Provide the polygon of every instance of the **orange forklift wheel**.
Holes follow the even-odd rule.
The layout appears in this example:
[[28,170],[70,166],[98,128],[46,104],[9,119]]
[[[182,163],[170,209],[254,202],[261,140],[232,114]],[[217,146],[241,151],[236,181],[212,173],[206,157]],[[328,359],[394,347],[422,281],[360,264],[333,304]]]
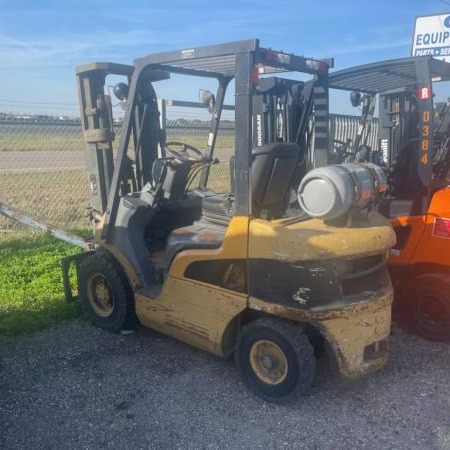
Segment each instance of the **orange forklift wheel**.
[[450,341],[450,276],[439,273],[433,273],[417,276],[410,284],[406,301],[406,305],[410,324],[414,330],[418,334],[427,339],[435,341]]

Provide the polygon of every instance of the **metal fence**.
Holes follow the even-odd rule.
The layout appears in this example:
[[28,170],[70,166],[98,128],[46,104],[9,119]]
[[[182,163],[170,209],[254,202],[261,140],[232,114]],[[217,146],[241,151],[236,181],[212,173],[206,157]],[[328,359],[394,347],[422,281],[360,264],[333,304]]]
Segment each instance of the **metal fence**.
[[[0,202],[7,206],[30,216],[39,221],[68,229],[86,228],[86,220],[83,214],[89,195],[85,176],[83,142],[81,138],[80,124],[74,120],[58,120],[54,118],[38,116],[22,117],[3,117],[0,121]],[[0,235],[17,229],[17,224],[10,220],[0,217]]]
[[[44,116],[15,116],[0,113],[0,203],[10,208],[32,217],[36,220],[75,233],[90,227],[84,213],[89,201],[88,184],[84,166],[84,147],[79,120]],[[165,100],[161,102],[162,121],[167,133],[167,141],[182,141],[204,150],[207,141],[211,117],[204,108],[199,108],[197,104]],[[234,112],[231,106],[223,111],[221,125],[216,145],[216,157],[222,161],[211,169],[210,187],[214,190],[223,192],[229,190],[229,159],[234,150]],[[356,134],[358,118],[332,115],[330,121],[332,136],[340,140],[352,139]],[[0,241],[6,233],[12,233],[18,229],[18,224],[0,215]],[[375,120],[369,138],[369,145],[376,146],[378,124]],[[116,130],[120,136],[120,127]]]
[[[330,117],[330,134],[333,140],[345,142],[349,139],[354,140],[357,133],[360,118],[356,116],[350,116],[331,114]],[[366,127],[363,133],[361,142],[365,142],[372,148],[377,148],[378,144],[378,128],[379,124],[378,119],[373,119],[370,127]]]

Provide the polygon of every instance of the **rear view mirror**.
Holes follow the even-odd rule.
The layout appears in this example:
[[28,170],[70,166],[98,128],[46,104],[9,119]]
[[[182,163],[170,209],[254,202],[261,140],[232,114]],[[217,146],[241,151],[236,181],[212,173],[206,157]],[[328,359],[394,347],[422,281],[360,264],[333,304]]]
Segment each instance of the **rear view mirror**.
[[357,92],[351,92],[350,95],[350,101],[353,107],[356,107],[360,105],[361,101],[361,93]]
[[127,99],[129,91],[129,87],[126,83],[120,82],[113,87],[113,92],[114,94],[117,99],[122,101]]
[[214,112],[216,104],[216,100],[215,96],[211,91],[207,90],[201,90],[200,93],[200,99],[202,104],[207,107],[210,113]]

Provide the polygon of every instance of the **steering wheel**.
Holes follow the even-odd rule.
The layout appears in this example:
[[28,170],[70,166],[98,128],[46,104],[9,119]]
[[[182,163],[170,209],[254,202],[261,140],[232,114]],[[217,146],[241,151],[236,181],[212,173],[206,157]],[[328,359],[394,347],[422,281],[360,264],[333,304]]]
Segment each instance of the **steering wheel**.
[[[200,161],[204,159],[204,155],[200,150],[193,146],[182,142],[176,141],[169,141],[171,142],[166,142],[165,147],[166,152],[171,156],[181,161]],[[170,147],[179,147],[176,149]]]

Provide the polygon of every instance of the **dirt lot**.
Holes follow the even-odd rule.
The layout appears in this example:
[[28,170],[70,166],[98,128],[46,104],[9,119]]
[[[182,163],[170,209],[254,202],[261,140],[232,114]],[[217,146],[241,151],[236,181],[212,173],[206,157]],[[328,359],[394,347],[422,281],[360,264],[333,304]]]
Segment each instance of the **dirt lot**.
[[44,332],[22,338],[0,338],[0,449],[28,448],[66,449],[77,448],[178,448],[182,449],[247,448],[418,448],[450,448],[450,345],[431,343],[406,334],[395,328],[391,343],[391,359],[383,371],[356,381],[347,381],[325,374],[323,365],[311,393],[299,402],[287,405],[274,405],[265,403],[249,393],[238,377],[232,361],[224,361],[143,328],[128,336],[114,335],[94,328],[84,321],[74,321]]

